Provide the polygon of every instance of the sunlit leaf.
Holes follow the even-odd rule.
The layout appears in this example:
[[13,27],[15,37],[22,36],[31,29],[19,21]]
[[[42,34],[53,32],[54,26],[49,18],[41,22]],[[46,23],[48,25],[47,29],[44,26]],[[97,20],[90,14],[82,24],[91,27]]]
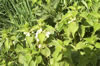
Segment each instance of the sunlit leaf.
[[42,54],[46,57],[50,56],[51,52],[49,48],[45,47],[44,49],[41,49],[41,54]]
[[96,48],[100,48],[100,43],[97,43],[95,44]]
[[40,33],[38,39],[39,37],[40,43],[43,43],[45,39],[45,34],[44,33]]
[[79,27],[77,23],[75,22],[71,23],[70,23],[68,28],[69,32],[71,32],[73,36],[74,38],[74,36],[77,31]]

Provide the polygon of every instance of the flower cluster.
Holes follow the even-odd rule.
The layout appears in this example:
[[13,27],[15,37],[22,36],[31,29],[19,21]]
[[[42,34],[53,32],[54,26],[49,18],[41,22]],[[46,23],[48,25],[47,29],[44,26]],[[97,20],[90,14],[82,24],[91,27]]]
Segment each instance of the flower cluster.
[[43,46],[40,44],[39,43],[38,48],[41,48]]
[[75,18],[72,19],[72,20],[67,23],[69,23],[73,22],[77,19]]
[[46,37],[49,38],[49,36],[51,33],[50,32],[46,32]]
[[25,32],[23,33],[27,36],[30,36],[30,33],[29,32]]
[[40,30],[37,30],[35,37],[36,41],[39,42],[38,34],[42,32],[42,28],[38,29]]

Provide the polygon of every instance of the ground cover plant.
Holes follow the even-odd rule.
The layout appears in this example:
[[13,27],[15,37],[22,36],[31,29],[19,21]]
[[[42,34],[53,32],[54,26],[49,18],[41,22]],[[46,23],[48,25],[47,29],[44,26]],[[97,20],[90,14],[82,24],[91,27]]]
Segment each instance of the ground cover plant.
[[100,66],[100,0],[0,0],[0,66]]

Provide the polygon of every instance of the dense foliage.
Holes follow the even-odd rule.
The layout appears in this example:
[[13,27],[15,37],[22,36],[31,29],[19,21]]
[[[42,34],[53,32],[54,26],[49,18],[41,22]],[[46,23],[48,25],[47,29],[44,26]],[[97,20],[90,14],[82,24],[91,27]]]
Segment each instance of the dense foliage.
[[100,0],[0,0],[0,66],[100,66]]

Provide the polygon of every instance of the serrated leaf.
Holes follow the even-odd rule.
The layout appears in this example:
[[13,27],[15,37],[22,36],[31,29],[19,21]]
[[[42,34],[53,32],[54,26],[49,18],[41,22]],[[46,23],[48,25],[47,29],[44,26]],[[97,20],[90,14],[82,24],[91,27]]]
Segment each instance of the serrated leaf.
[[77,45],[76,43],[76,48],[77,50],[82,49],[86,47],[85,43],[81,42],[80,41]]
[[87,18],[88,14],[87,12],[83,12],[79,15],[82,17]]
[[58,32],[59,31],[60,32],[63,28],[64,23],[62,22],[60,22],[56,24],[56,28]]
[[47,28],[44,30],[48,31],[52,34],[54,34],[55,29],[51,26],[50,25],[46,25]]
[[96,35],[86,38],[83,38],[89,43],[94,44],[97,39],[98,39]]

